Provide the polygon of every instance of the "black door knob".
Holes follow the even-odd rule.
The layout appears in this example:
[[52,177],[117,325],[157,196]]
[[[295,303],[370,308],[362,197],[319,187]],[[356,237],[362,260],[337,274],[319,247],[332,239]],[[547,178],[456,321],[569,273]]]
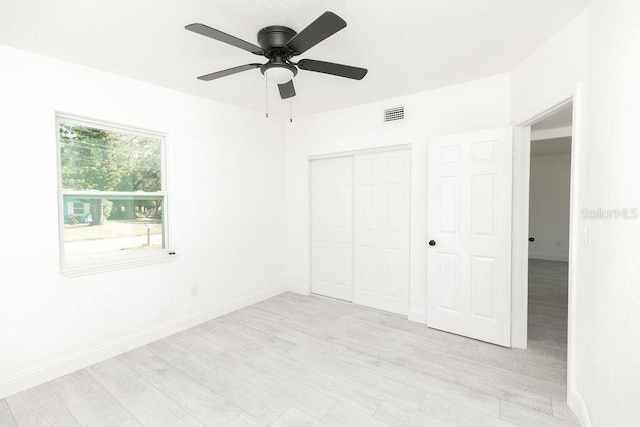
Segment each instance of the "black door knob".
[[535,240],[535,238],[533,237],[529,237],[529,242],[534,242]]
[[434,246],[436,245],[436,241],[434,240],[430,240],[428,243],[429,246]]

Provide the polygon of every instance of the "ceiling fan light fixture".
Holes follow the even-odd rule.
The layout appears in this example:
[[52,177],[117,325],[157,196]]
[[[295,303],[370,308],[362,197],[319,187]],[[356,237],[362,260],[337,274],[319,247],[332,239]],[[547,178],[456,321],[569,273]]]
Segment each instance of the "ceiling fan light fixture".
[[291,69],[287,67],[277,66],[272,66],[265,70],[265,75],[268,81],[275,84],[283,84],[289,82],[294,77],[294,73]]

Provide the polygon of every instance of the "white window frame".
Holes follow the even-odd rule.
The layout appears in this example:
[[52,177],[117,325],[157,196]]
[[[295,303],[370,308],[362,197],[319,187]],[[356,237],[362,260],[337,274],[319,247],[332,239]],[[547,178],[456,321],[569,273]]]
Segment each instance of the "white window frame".
[[[56,117],[57,178],[58,182],[59,238],[60,270],[65,276],[72,277],[117,270],[172,261],[174,253],[170,248],[169,241],[169,198],[167,184],[166,140],[168,135],[161,132],[142,129],[120,124],[65,113],[57,112]],[[161,191],[155,192],[116,192],[89,190],[85,191],[63,190],[62,185],[62,180],[60,128],[61,123],[85,126],[103,130],[130,134],[159,139],[161,146]],[[132,253],[82,260],[65,260],[64,223],[64,196],[70,196],[91,198],[100,195],[107,199],[126,198],[148,199],[162,198],[162,226],[163,248],[151,251],[138,253]]]

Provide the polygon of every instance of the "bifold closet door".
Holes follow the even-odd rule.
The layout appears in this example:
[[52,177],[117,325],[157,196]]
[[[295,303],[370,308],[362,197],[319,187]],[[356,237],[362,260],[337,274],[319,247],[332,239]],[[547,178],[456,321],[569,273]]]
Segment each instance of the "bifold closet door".
[[410,202],[410,150],[403,150],[355,156],[354,163],[354,303],[365,306],[403,315],[408,314],[409,287]]
[[329,159],[313,160],[311,164],[311,292],[317,294],[331,297],[347,301],[352,301],[353,295],[353,157],[342,157]]

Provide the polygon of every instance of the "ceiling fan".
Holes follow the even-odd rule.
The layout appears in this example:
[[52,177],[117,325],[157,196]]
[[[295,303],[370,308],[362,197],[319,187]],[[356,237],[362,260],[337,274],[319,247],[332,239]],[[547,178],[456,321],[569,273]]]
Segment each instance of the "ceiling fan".
[[282,99],[287,99],[296,95],[292,79],[297,74],[298,69],[328,74],[357,80],[361,80],[367,73],[367,69],[328,62],[309,59],[302,59],[297,62],[291,61],[292,57],[302,54],[315,45],[339,31],[347,25],[345,21],[334,13],[327,11],[299,33],[285,26],[268,26],[259,31],[257,37],[260,47],[200,23],[194,23],[184,27],[190,31],[214,39],[267,58],[268,62],[264,64],[254,63],[239,66],[199,76],[198,79],[208,81],[256,68],[260,68],[261,73],[266,76],[267,80],[277,84]]

